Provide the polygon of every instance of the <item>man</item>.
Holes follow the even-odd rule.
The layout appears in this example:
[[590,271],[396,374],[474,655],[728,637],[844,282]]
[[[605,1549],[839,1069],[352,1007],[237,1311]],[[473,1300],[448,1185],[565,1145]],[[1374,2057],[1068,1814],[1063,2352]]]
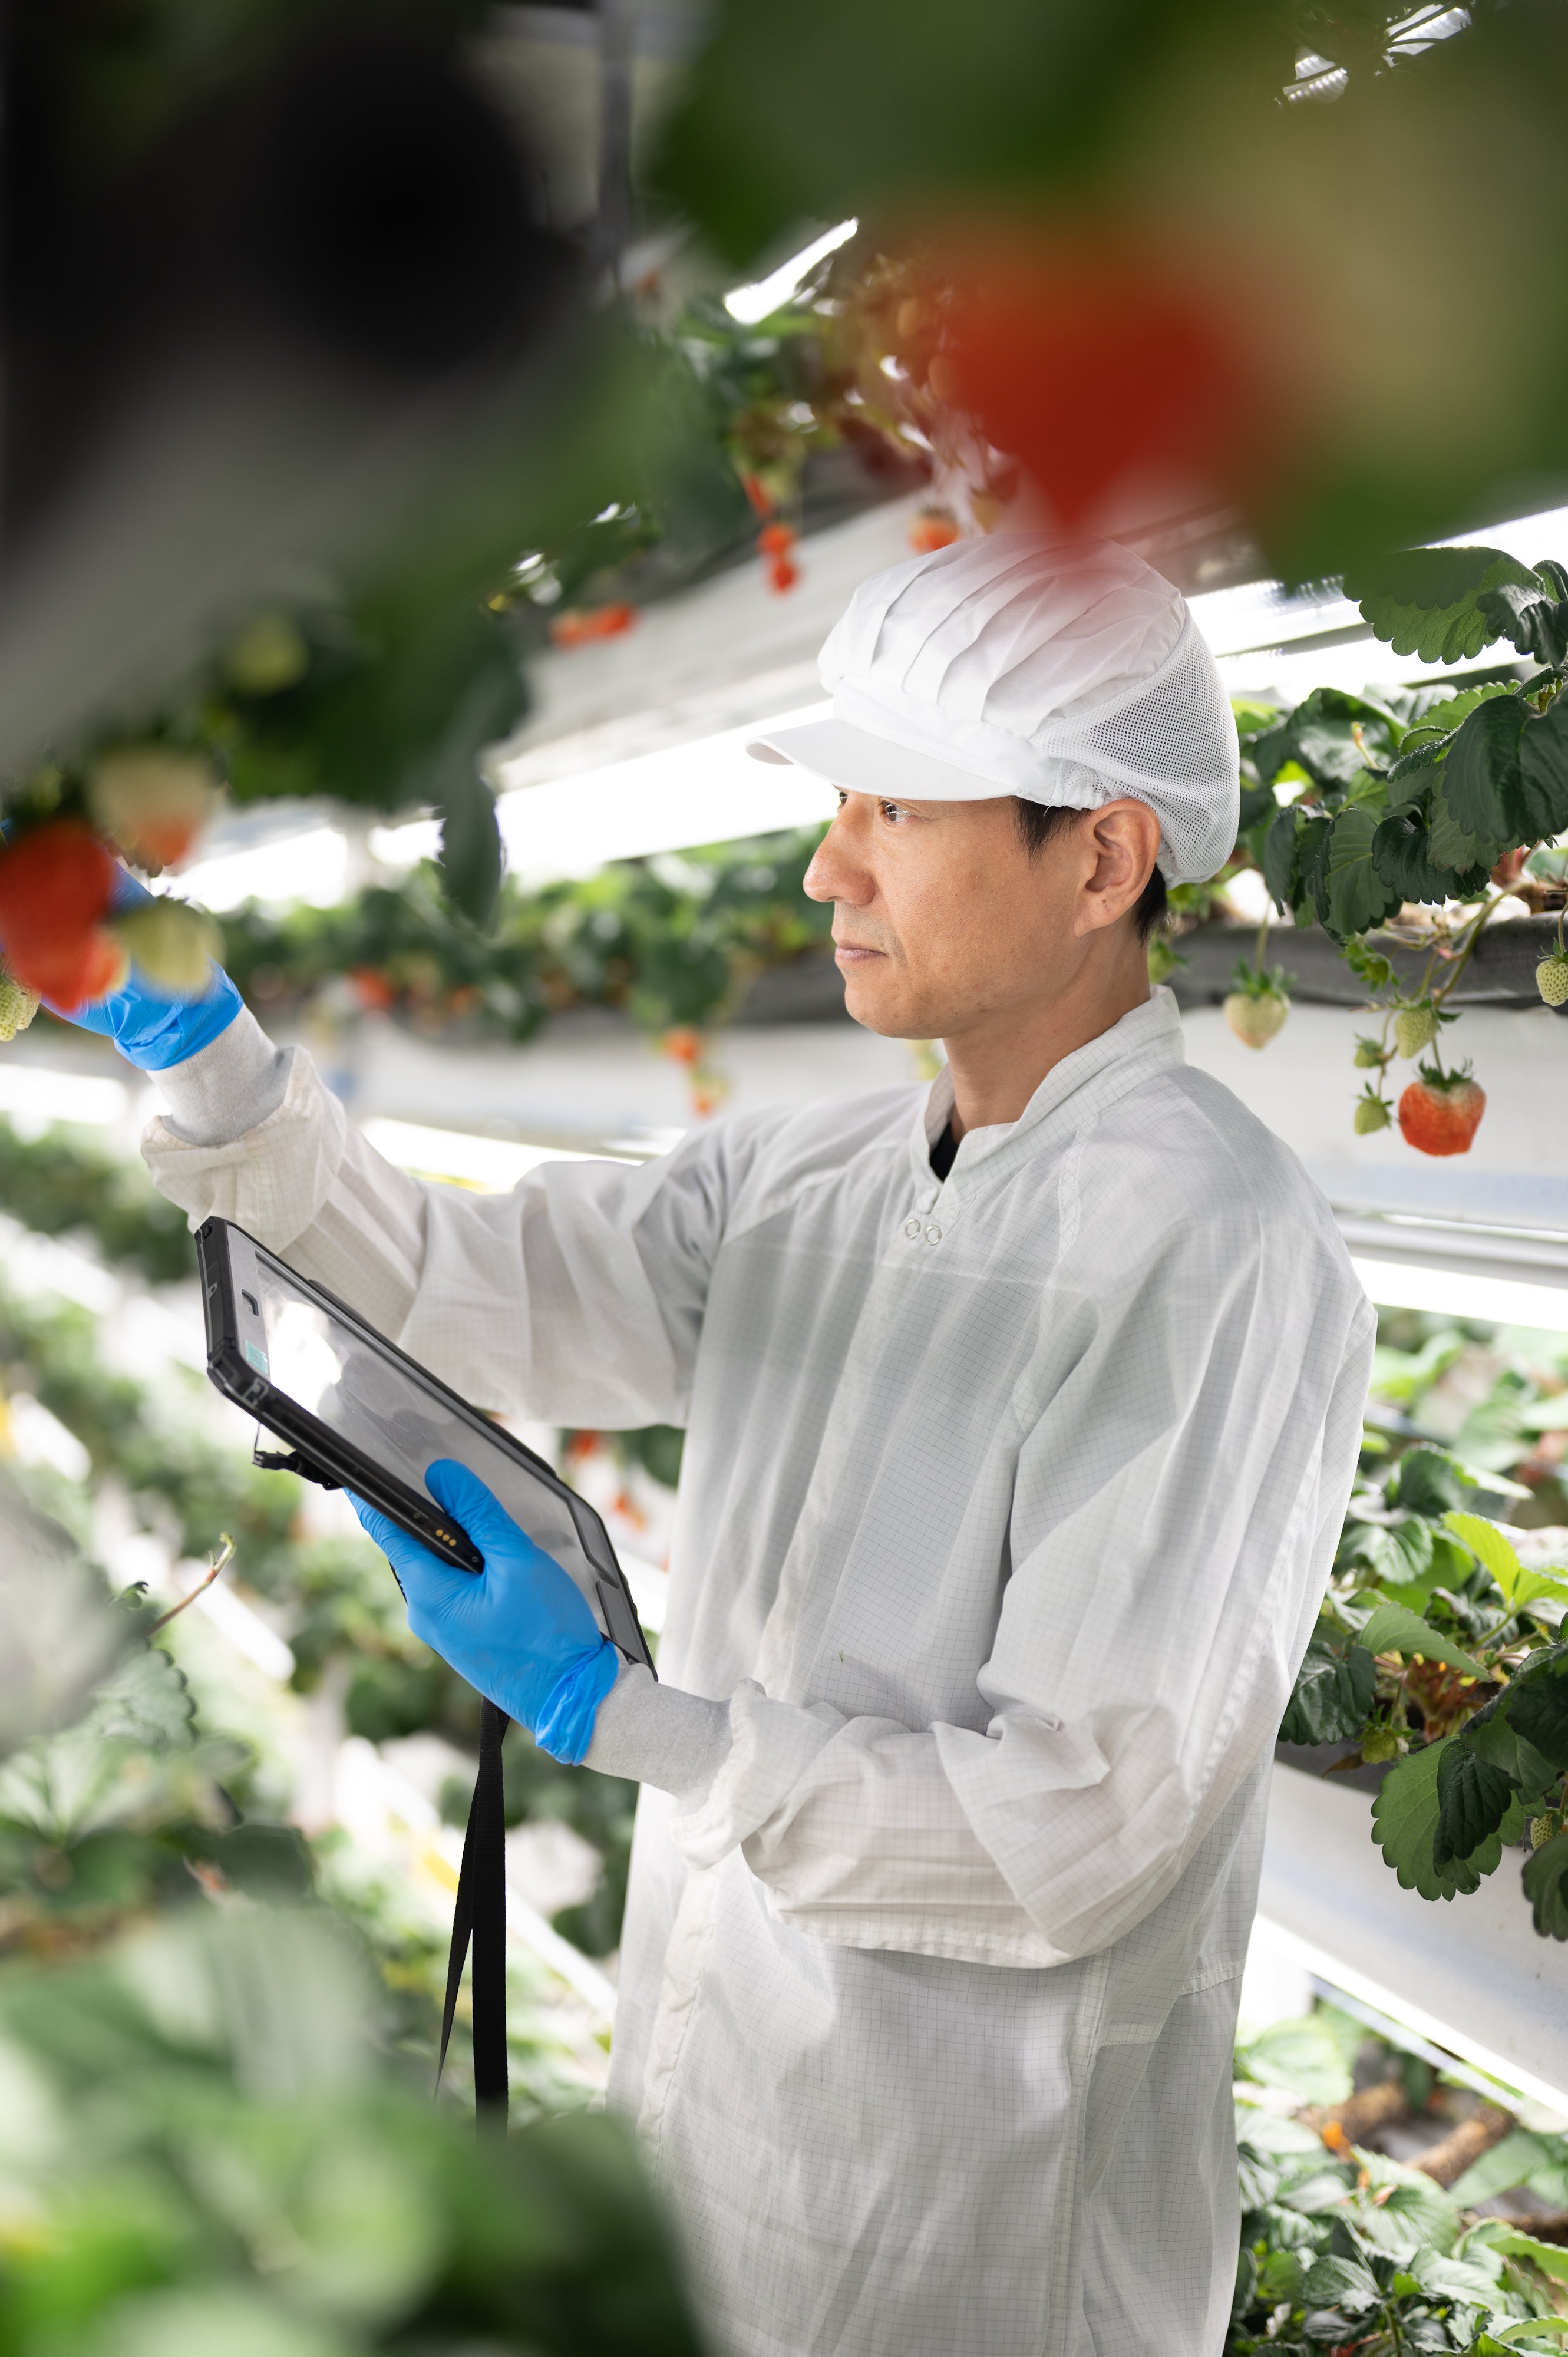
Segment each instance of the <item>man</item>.
[[170,1111],[146,1142],[156,1181],[197,1220],[220,1211],[341,1294],[469,1397],[570,1425],[688,1426],[659,1684],[606,1647],[570,1582],[458,1468],[431,1476],[487,1559],[470,1578],[384,1529],[420,1631],[560,1756],[642,1779],[612,2079],[678,2209],[693,2275],[719,2350],[760,2357],[1215,2357],[1234,2276],[1237,2215],[1229,2051],[1258,1874],[1268,1756],[1341,1525],[1366,1391],[1372,1319],[1324,1205],[1286,1150],[1213,1081],[1185,1067],[1173,1000],[1148,986],[1144,938],[1171,879],[1211,876],[1235,840],[1236,739],[1214,667],[1178,595],[1126,551],[993,538],[900,565],[863,587],[823,652],[833,719],[776,735],[761,757],[806,762],[842,790],[806,888],[832,902],[850,1014],[881,1033],[946,1040],[937,1082],[716,1123],[649,1166],[548,1164],[503,1198],[418,1185],[375,1157],[299,1053],[280,1056],[236,1006],[158,1050]]

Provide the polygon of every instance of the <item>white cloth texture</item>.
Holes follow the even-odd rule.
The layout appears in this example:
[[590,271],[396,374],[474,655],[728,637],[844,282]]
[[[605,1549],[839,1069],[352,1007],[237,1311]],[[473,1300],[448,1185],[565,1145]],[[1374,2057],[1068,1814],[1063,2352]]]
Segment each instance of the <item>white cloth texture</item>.
[[174,1130],[190,1144],[208,1145],[230,1141],[274,1112],[285,1094],[295,1051],[275,1047],[248,1007],[242,1007],[224,1032],[193,1055],[152,1075]]
[[597,1771],[658,1786],[689,1809],[696,1807],[705,1797],[731,1747],[730,1714],[726,1706],[657,1682],[643,1664],[625,1662],[616,1682],[598,1707],[593,1736],[583,1763]]
[[1215,2357],[1233,2284],[1238,2222],[1229,2052],[1261,1857],[1267,1759],[1330,1565],[1356,1458],[1374,1323],[1326,1207],[1290,1154],[1215,1081],[1185,1066],[1174,1002],[1164,991],[1052,1070],[1017,1123],[967,1133],[944,1183],[927,1158],[951,1105],[948,1081],[715,1123],[650,1165],[544,1164],[505,1197],[422,1186],[377,1159],[298,1057],[281,1106],[231,1145],[196,1147],[155,1123],[146,1147],[156,1179],[195,1220],[219,1210],[349,1298],[474,1401],[582,1426],[687,1426],[659,1673],[667,1686],[729,1706],[733,1741],[694,1806],[644,1789],[634,1846],[612,2079],[675,2203],[695,2288],[718,2352],[741,2357]]
[[1179,591],[1130,550],[1109,541],[1044,542],[1022,533],[998,533],[906,560],[862,584],[822,649],[820,677],[833,699],[832,718],[770,731],[747,746],[756,759],[795,761],[845,790],[918,802],[1018,796],[1050,807],[1097,808],[1123,795],[1144,800],[1161,820],[1160,866],[1168,882],[1208,879],[1232,853],[1240,818],[1240,760],[1237,727],[1214,659]]

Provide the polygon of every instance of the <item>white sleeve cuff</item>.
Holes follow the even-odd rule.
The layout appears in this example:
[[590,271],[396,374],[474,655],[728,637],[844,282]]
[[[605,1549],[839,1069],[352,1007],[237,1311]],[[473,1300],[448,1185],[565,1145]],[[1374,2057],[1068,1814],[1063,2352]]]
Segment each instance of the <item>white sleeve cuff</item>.
[[294,1051],[275,1047],[248,1008],[242,1008],[221,1034],[190,1057],[151,1076],[165,1103],[169,1128],[183,1141],[199,1146],[231,1143],[255,1127],[284,1103]]
[[624,1663],[617,1682],[599,1706],[594,1736],[583,1763],[601,1772],[653,1784],[676,1795],[686,1809],[700,1806],[730,1749],[730,1706],[657,1682],[644,1665]]

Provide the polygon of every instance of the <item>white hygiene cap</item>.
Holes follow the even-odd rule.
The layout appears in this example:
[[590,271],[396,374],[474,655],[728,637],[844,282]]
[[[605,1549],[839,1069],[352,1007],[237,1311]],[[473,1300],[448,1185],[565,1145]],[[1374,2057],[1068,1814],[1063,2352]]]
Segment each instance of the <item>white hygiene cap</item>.
[[1160,867],[1169,882],[1208,879],[1234,848],[1240,812],[1238,730],[1213,659],[1179,592],[1137,556],[1112,542],[1046,543],[1017,533],[960,541],[888,569],[862,585],[822,650],[820,674],[834,703],[832,719],[774,731],[747,747],[758,759],[796,762],[845,790],[913,801],[1020,797],[1047,806],[1095,807],[1127,795],[1144,801],[1161,820]]

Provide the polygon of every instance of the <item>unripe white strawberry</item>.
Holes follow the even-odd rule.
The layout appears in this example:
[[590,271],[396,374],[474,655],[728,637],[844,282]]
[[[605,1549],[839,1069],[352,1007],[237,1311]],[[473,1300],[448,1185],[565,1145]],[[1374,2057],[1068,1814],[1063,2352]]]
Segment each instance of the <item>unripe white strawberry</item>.
[[1356,1102],[1353,1118],[1354,1131],[1359,1135],[1367,1135],[1389,1127],[1392,1118],[1391,1107],[1378,1093],[1369,1088]]
[[1399,1055],[1412,1060],[1420,1055],[1436,1037],[1438,1027],[1437,1009],[1429,1002],[1424,1001],[1417,1006],[1401,1010],[1395,1017],[1395,1034]]
[[1539,1849],[1559,1834],[1563,1828],[1563,1818],[1560,1812],[1549,1811],[1530,1820],[1530,1830],[1532,1849]]
[[1537,963],[1535,977],[1541,997],[1548,1006],[1555,1008],[1568,1003],[1568,955],[1562,951],[1555,951]]
[[1227,1024],[1238,1039],[1252,1049],[1262,1049],[1280,1032],[1289,1012],[1289,999],[1276,993],[1235,992],[1227,996],[1222,1005]]
[[125,748],[104,756],[96,765],[89,785],[89,800],[95,823],[125,856],[143,867],[156,870],[182,858],[216,806],[219,788],[210,764],[201,756],[157,745]]
[[27,989],[0,966],[0,1043],[9,1042],[30,1024],[41,1001],[38,994]]
[[285,612],[269,609],[253,616],[227,648],[223,663],[231,682],[245,694],[270,695],[296,683],[309,668],[310,655],[307,644],[295,621]]
[[189,998],[204,994],[209,983],[209,960],[221,947],[220,936],[210,919],[182,902],[161,898],[129,910],[116,920],[114,929],[134,962],[149,979],[177,996]]

